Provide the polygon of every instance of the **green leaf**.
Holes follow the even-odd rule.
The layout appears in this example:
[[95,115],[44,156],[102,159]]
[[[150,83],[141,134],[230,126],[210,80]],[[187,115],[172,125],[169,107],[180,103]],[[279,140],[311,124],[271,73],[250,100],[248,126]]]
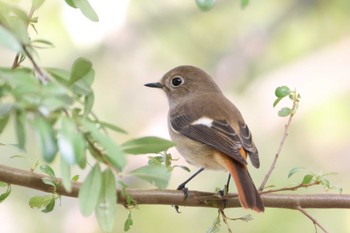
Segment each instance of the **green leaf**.
[[70,77],[70,73],[66,70],[55,68],[45,68],[46,71],[51,75],[59,82],[65,86],[68,86],[69,84]]
[[168,184],[168,182],[170,177],[170,173],[166,167],[160,166],[144,166],[131,171],[129,174],[145,180],[158,187],[159,188],[164,189]]
[[127,185],[120,180],[117,182],[122,186],[121,188],[121,192],[122,196],[126,199],[126,202],[127,206],[130,206],[133,202],[136,206],[136,202],[133,199],[131,195],[128,193],[127,189]]
[[278,116],[283,117],[289,116],[292,112],[292,109],[291,109],[287,107],[284,107],[278,111]]
[[10,114],[5,115],[1,116],[0,117],[0,134],[2,133],[6,126],[9,120],[10,116]]
[[214,0],[196,0],[196,3],[199,9],[203,11],[207,11],[211,9],[212,9],[213,6],[215,2]]
[[71,84],[79,80],[84,78],[90,71],[92,68],[92,63],[89,61],[83,58],[80,58],[76,59],[72,66],[72,68],[70,78],[70,82]]
[[56,176],[54,171],[50,166],[46,164],[42,164],[40,167],[40,170],[44,173],[50,176],[51,177],[56,179]]
[[52,194],[46,194],[48,195],[40,196],[36,196],[32,197],[29,201],[29,206],[32,208],[41,208],[45,207],[51,203],[54,198],[54,195]]
[[86,164],[86,157],[85,152],[86,148],[85,141],[82,135],[79,131],[77,126],[74,120],[66,116],[62,116],[61,121],[61,126],[58,132],[58,145],[61,155],[65,162],[71,165],[78,163],[81,168],[84,168]]
[[[84,16],[85,16],[92,21],[97,22],[99,21],[99,19],[96,13],[87,0],[72,0],[72,5],[75,6],[80,9]],[[70,1],[65,1],[70,5],[68,2]]]
[[128,132],[123,129],[110,123],[101,121],[96,122],[98,123],[102,126],[112,130],[116,132],[122,133],[124,134],[128,134],[126,133]]
[[93,79],[95,74],[94,71],[95,70],[90,70],[83,79],[79,80],[76,82],[71,86],[70,87],[74,94],[77,95],[81,95],[86,96],[91,94],[92,92],[91,84],[90,84],[89,80]]
[[33,42],[31,43],[33,47],[43,49],[49,48],[53,48],[54,46],[55,45],[51,42],[47,40],[41,39],[36,39],[31,41]]
[[45,119],[39,116],[34,119],[33,123],[33,127],[35,128],[37,136],[41,149],[42,156],[45,161],[49,163],[53,161],[58,150],[57,143],[55,136],[55,133],[52,126],[47,122],[46,123]]
[[73,183],[74,182],[77,182],[78,181],[80,176],[78,175],[74,175],[72,178]]
[[11,185],[8,184],[4,182],[0,182],[1,185],[0,186],[1,187],[7,186],[6,191],[0,194],[0,203],[2,202],[10,195],[11,191]]
[[306,174],[308,175],[305,175],[303,179],[302,184],[310,184],[314,177],[314,175],[310,174]]
[[141,137],[143,138],[139,138],[131,140],[126,142],[121,145],[123,150],[125,153],[134,154],[138,154],[155,153],[159,153],[166,150],[175,145],[175,143],[171,141],[157,137]]
[[79,199],[79,205],[81,213],[85,216],[88,216],[92,214],[98,203],[101,191],[102,185],[102,176],[100,168],[98,164],[96,164],[91,170],[85,180],[80,189],[78,197]]
[[115,178],[112,172],[108,169],[108,170],[104,171],[102,175],[102,185],[98,203],[95,210],[97,220],[98,220],[99,224],[104,232],[111,232],[115,226],[116,218],[116,205],[117,201],[116,188],[116,183]]
[[295,174],[301,171],[304,171],[306,169],[302,167],[296,167],[292,169],[291,169],[288,175],[288,179],[289,178]]
[[343,192],[343,188],[336,185],[331,186],[333,187],[329,187],[334,190],[340,194]]
[[82,125],[84,129],[85,132],[92,138],[94,142],[98,143],[103,149],[105,153],[106,157],[107,160],[115,167],[119,170],[122,170],[126,164],[126,161],[125,156],[123,152],[120,147],[118,147],[112,139],[106,135],[101,132],[97,127],[97,125],[86,119],[82,119]]
[[[27,27],[27,22],[30,20],[26,17],[28,16],[25,16],[25,19],[18,18],[14,18],[11,22],[11,24],[10,26],[12,31],[17,39],[21,44],[21,46],[29,45],[30,43],[29,34],[28,36]],[[27,50],[30,50],[30,46],[26,46]]]
[[191,169],[186,166],[176,165],[172,167],[176,168],[177,167],[182,169],[188,172],[192,171],[190,170]]
[[0,26],[0,44],[4,47],[14,51],[18,53],[22,52],[22,48],[21,44],[13,34],[8,30],[1,25]]
[[85,96],[84,105],[84,110],[83,117],[87,117],[91,112],[94,102],[94,94],[92,91],[91,93]]
[[25,150],[26,139],[25,126],[25,117],[24,113],[20,112],[21,111],[16,111],[15,116],[15,125],[16,135],[18,143],[18,147],[23,150]]
[[54,209],[56,200],[55,201],[54,195],[49,202],[42,211],[44,213],[48,213],[52,211]]
[[54,187],[55,191],[57,187],[57,186],[54,181],[50,178],[46,177],[44,177],[43,179],[42,177],[42,182],[47,185]]
[[327,179],[323,179],[319,182],[321,182],[321,184],[327,188],[330,188],[330,181]]
[[72,180],[70,179],[71,173],[71,168],[70,164],[68,164],[65,160],[61,158],[60,162],[61,174],[61,179],[63,186],[64,187],[66,191],[71,192],[72,188]]
[[74,0],[65,0],[66,3],[73,8],[78,8],[74,5],[73,1]]
[[276,99],[273,104],[273,107],[275,107],[283,98],[280,97]]
[[162,156],[151,156],[147,159],[149,159],[148,161],[148,165],[150,165],[161,166],[164,161],[164,157]]
[[32,6],[33,10],[37,10],[39,7],[40,9],[40,7],[44,2],[46,0],[32,0]]
[[131,211],[130,211],[126,220],[124,223],[124,230],[125,232],[129,230],[130,230],[131,226],[133,225],[133,221],[131,213]]
[[249,4],[249,0],[241,0],[241,7],[244,8]]
[[281,86],[275,89],[275,96],[279,98],[285,98],[283,97],[287,96],[291,93],[291,89],[290,91],[289,87],[285,86]]

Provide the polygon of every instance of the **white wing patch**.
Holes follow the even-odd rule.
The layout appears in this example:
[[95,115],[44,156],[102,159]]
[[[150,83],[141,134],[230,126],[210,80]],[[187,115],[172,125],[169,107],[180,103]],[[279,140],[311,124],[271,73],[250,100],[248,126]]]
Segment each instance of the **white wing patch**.
[[191,125],[203,125],[209,127],[209,128],[212,127],[212,124],[214,120],[207,117],[202,117],[198,119],[191,123]]

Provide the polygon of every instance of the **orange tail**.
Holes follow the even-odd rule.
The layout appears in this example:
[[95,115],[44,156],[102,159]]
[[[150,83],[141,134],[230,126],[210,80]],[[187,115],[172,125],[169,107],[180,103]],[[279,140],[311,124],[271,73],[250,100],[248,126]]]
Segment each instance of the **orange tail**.
[[262,202],[259,194],[247,169],[247,167],[234,161],[227,156],[223,156],[228,170],[230,173],[236,185],[240,202],[243,207],[252,209],[258,212],[264,212],[264,206]]

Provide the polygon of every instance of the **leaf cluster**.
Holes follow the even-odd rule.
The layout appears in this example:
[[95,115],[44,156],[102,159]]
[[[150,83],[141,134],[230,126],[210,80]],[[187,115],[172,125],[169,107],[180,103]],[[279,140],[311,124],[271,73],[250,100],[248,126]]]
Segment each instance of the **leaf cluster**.
[[281,87],[277,87],[275,91],[275,96],[277,97],[273,104],[273,108],[274,107],[283,99],[288,96],[289,98],[292,102],[292,107],[284,107],[279,110],[278,114],[280,117],[284,117],[295,114],[297,109],[298,109],[299,102],[301,97],[299,93],[296,92],[296,90],[292,91],[289,87],[285,86],[279,86]]
[[335,175],[337,174],[333,172],[323,173],[316,173],[302,167],[296,167],[292,169],[291,169],[288,175],[288,178],[290,178],[296,174],[299,173],[303,172],[304,174],[302,179],[299,185],[301,187],[306,187],[316,185],[321,185],[326,191],[330,190],[334,190],[340,193],[342,193],[342,188],[336,185],[331,184],[330,180],[327,178],[330,176]]
[[[169,156],[161,162],[158,155],[156,160],[150,157],[150,163],[134,170],[125,172],[126,159],[127,153],[136,155],[153,153],[158,154],[175,145],[173,142],[157,137],[144,137],[130,140],[123,143],[118,143],[109,135],[110,131],[125,134],[125,130],[118,126],[107,122],[101,121],[93,111],[94,101],[94,93],[92,87],[95,77],[95,71],[91,62],[81,57],[76,59],[68,70],[55,67],[42,67],[37,63],[38,50],[44,48],[53,48],[53,43],[36,37],[38,33],[36,26],[39,17],[33,16],[46,0],[33,0],[28,13],[19,7],[0,0],[0,45],[16,53],[13,63],[11,67],[0,67],[0,135],[12,126],[16,136],[16,142],[8,145],[14,145],[22,151],[26,151],[29,136],[34,132],[41,154],[41,158],[44,163],[39,168],[47,176],[41,181],[52,188],[52,194],[32,197],[29,202],[30,207],[40,209],[45,213],[52,211],[60,197],[55,191],[62,185],[68,192],[72,190],[72,182],[78,179],[78,175],[72,176],[71,171],[74,166],[89,171],[79,193],[79,203],[82,214],[88,216],[94,212],[103,231],[112,231],[115,222],[117,197],[116,193],[117,183],[122,184],[123,195],[128,196],[128,205],[133,203],[124,183],[116,181],[123,175],[136,176],[161,188],[166,188],[170,176],[171,164]],[[98,17],[87,0],[65,0],[68,5],[79,10],[88,18],[93,21],[98,21]],[[5,190],[0,196],[0,202],[6,199],[11,192],[11,186],[0,181],[0,187]],[[61,180],[56,177],[55,172],[49,164],[58,160],[60,164]],[[24,60],[29,60],[30,67],[22,65]],[[132,224],[131,213],[128,218],[128,227]],[[34,29],[36,35],[30,35],[29,28]]]

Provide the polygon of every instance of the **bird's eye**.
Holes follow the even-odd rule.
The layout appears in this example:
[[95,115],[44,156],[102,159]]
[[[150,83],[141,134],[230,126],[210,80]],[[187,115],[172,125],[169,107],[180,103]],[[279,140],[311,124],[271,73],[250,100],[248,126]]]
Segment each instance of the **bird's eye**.
[[181,85],[184,81],[182,77],[178,76],[176,76],[171,79],[171,83],[173,87],[177,87]]

